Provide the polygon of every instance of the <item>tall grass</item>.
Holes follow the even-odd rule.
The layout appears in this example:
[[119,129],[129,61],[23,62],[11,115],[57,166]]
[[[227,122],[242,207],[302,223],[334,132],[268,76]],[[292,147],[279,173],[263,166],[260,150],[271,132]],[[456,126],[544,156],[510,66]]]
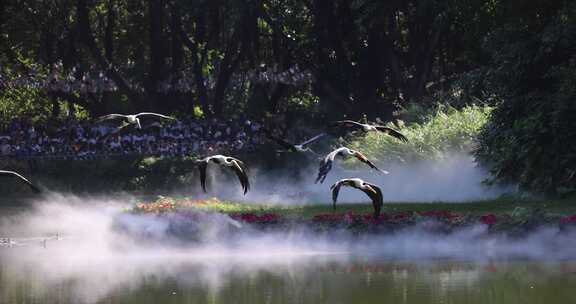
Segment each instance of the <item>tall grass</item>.
[[475,147],[477,137],[481,129],[486,124],[493,107],[473,105],[458,109],[449,106],[441,105],[430,111],[424,111],[418,107],[412,107],[402,114],[412,120],[412,122],[397,121],[397,125],[391,124],[387,126],[397,129],[409,139],[407,143],[398,140],[381,132],[371,132],[364,136],[355,137],[345,140],[344,144],[351,148],[360,150],[378,162],[387,161],[407,162],[430,159],[441,159],[455,152],[471,152]]

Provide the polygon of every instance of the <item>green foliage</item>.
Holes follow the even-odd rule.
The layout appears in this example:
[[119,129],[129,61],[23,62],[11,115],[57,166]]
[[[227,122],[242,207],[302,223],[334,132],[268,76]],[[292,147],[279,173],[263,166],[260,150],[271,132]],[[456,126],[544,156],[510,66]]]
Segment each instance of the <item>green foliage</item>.
[[9,121],[14,118],[28,115],[35,117],[42,116],[47,108],[37,105],[43,101],[39,97],[40,94],[39,90],[35,90],[23,88],[0,90],[0,113],[3,121]]
[[493,34],[485,46],[492,55],[492,64],[486,68],[487,81],[502,100],[480,135],[480,144],[477,155],[483,162],[491,167],[496,180],[511,181],[518,182],[526,189],[551,193],[567,193],[576,191],[576,81],[576,12],[576,4],[570,4],[556,12],[555,17],[540,25],[526,24],[520,22],[509,24]]
[[431,110],[425,110],[418,106],[411,106],[401,115],[410,118],[413,122],[405,124],[399,120],[399,128],[391,124],[387,126],[397,129],[409,139],[407,143],[402,142],[390,136],[377,132],[372,132],[362,137],[355,137],[350,141],[345,143],[348,147],[362,151],[368,156],[380,162],[387,161],[393,161],[408,162],[429,159],[440,159],[447,156],[452,152],[468,152],[472,150],[476,142],[476,136],[487,121],[493,107],[473,105],[458,109],[445,105],[441,105]]
[[126,187],[128,189],[138,190],[155,189],[167,191],[186,188],[196,180],[192,178],[196,172],[194,164],[194,159],[190,157],[180,158],[169,158],[147,157],[139,161],[136,168],[134,176]]
[[[576,4],[565,0],[534,1],[516,0],[423,0],[389,1],[372,0],[296,1],[83,1],[60,0],[56,1],[7,1],[0,8],[0,117],[5,122],[23,115],[39,120],[72,112],[80,119],[112,112],[156,111],[203,118],[248,115],[254,120],[262,119],[266,114],[304,117],[308,120],[369,117],[391,118],[398,108],[406,108],[400,128],[411,139],[407,145],[385,135],[372,134],[348,144],[383,160],[410,160],[442,157],[449,151],[470,151],[480,128],[491,109],[483,106],[462,107],[480,100],[486,104],[499,105],[481,134],[477,157],[492,168],[496,178],[517,182],[529,189],[557,192],[576,192],[576,102]],[[75,85],[71,91],[37,89],[37,82],[26,82],[30,87],[9,87],[2,84],[11,78],[44,78],[53,72],[56,63],[61,63],[63,72],[78,84],[88,72],[101,73],[114,80],[118,90],[85,93]],[[260,75],[261,70],[274,69],[273,75],[297,66],[312,76],[304,83],[292,80],[293,75],[280,78]],[[431,111],[407,103],[426,104],[428,100],[439,100],[464,110],[458,112],[448,107]],[[167,172],[170,165],[161,161],[141,168],[142,172]],[[135,178],[132,187],[147,187],[163,183],[140,176]],[[142,31],[151,35],[142,40]]]

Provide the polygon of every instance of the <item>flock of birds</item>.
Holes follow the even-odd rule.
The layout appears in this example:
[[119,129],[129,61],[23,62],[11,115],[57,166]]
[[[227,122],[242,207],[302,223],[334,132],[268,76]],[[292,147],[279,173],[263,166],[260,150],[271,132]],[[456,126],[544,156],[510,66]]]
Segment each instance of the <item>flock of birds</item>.
[[[244,194],[251,190],[246,165],[240,160],[231,156],[219,155],[212,155],[196,161],[197,166],[199,170],[201,187],[206,192],[206,181],[208,165],[211,163],[229,168],[235,173],[239,180]],[[383,197],[381,189],[376,185],[365,181],[359,178],[346,178],[338,181],[331,186],[333,205],[335,211],[339,190],[343,186],[355,188],[363,192],[371,199],[374,210],[373,217],[379,217],[383,203]],[[331,169],[337,157],[343,158],[354,157],[371,168],[383,174],[389,173],[375,166],[362,152],[344,147],[339,147],[321,158],[317,177],[314,183],[323,183]],[[350,120],[344,120],[331,123],[328,128],[340,128],[347,132],[382,132],[407,143],[407,138],[399,132],[386,126],[366,124]],[[144,112],[132,115],[110,114],[97,118],[96,122],[121,119],[125,121],[111,134],[116,134],[130,126],[139,129],[143,129],[139,118],[145,116],[157,117],[172,120],[178,120],[172,117],[150,112]],[[284,149],[278,152],[294,152],[318,154],[307,146],[326,136],[326,133],[322,133],[298,144],[292,143],[282,138],[275,136],[271,131],[264,129],[265,135]],[[0,176],[14,177],[26,184],[35,192],[39,193],[40,189],[35,185],[17,172],[0,170]]]

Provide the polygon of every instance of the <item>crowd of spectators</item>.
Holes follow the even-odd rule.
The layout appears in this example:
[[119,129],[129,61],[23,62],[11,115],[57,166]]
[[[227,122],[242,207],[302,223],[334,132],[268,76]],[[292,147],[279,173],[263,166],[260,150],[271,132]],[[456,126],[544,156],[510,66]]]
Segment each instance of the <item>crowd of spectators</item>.
[[0,132],[0,156],[6,157],[25,158],[92,159],[128,155],[139,155],[167,157],[172,156],[182,156],[249,151],[264,142],[260,124],[246,119],[236,119],[223,121],[214,119],[202,120],[187,118],[174,122],[159,122],[155,120],[144,121],[141,130],[131,126],[122,129],[118,132],[119,120],[116,125],[109,123],[95,123],[87,121],[66,120],[41,124],[32,124],[29,119],[23,118],[14,120],[4,125]]

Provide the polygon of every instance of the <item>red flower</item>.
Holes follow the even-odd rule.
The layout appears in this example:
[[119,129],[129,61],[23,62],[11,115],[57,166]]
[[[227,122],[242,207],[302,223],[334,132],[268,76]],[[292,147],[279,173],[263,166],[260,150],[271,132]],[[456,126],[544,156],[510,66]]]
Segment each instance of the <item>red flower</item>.
[[449,211],[441,210],[439,211],[433,210],[431,211],[427,211],[419,212],[417,213],[421,216],[428,217],[433,217],[441,219],[441,218],[450,220],[453,219],[461,217],[461,214],[455,213]]
[[269,223],[274,223],[278,222],[280,219],[279,215],[273,214],[266,214],[258,215],[251,213],[243,213],[241,214],[233,214],[231,217],[235,219],[243,221],[249,223],[260,223],[264,224]]
[[576,224],[576,213],[575,215],[567,216],[560,219],[560,224],[566,225],[569,224]]
[[412,217],[412,213],[410,212],[399,212],[401,213],[396,213],[392,218],[397,221],[402,221],[410,219]]
[[480,222],[487,225],[492,225],[498,222],[496,215],[492,214],[488,214],[486,215],[482,215],[480,218]]
[[382,223],[388,220],[389,218],[387,214],[383,213],[384,214],[381,214],[377,217],[375,219],[373,215],[365,215],[364,218],[364,222],[368,224],[372,224],[377,225]]

